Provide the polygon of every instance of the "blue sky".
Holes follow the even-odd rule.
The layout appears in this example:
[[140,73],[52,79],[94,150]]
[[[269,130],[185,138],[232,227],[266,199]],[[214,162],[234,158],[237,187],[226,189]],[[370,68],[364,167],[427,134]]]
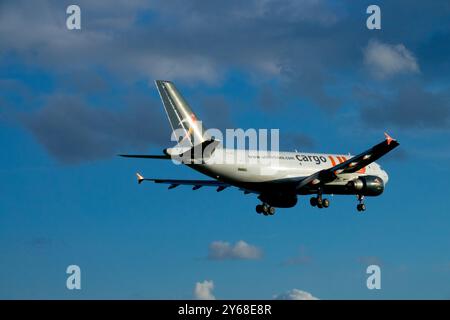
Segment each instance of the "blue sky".
[[[195,1],[132,1],[79,1],[82,13],[82,31],[68,31],[65,26],[67,3],[46,1],[3,1],[0,5],[0,174],[0,298],[57,298],[192,299],[196,282],[214,281],[213,296],[225,299],[268,299],[296,288],[321,299],[385,299],[450,298],[450,221],[448,200],[450,103],[450,6],[445,0],[422,4],[417,1],[378,1],[382,11],[382,29],[370,31],[365,26],[367,2],[289,1],[245,1],[209,2]],[[378,162],[391,176],[384,195],[366,200],[368,210],[362,215],[355,210],[356,198],[334,196],[328,210],[311,209],[308,197],[301,197],[296,208],[278,210],[272,218],[255,214],[256,197],[229,189],[219,193],[205,187],[195,192],[183,186],[172,190],[152,184],[137,185],[134,176],[136,170],[150,177],[173,178],[201,178],[199,174],[166,161],[136,160],[115,157],[116,153],[137,152],[158,153],[170,144],[170,129],[152,80],[161,78],[174,81],[207,128],[280,128],[283,149],[307,151],[357,153],[378,142],[386,130],[401,142],[400,147]],[[211,243],[222,241],[233,245],[242,240],[260,253],[255,259],[229,256],[213,260],[209,255]],[[367,290],[365,268],[372,263],[382,266],[382,290]],[[67,265],[78,264],[82,272],[82,290],[66,290]]]

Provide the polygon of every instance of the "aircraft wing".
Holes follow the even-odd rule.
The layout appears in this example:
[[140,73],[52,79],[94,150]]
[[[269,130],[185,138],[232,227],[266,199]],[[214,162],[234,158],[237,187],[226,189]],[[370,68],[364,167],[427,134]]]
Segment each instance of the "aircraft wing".
[[213,187],[217,187],[218,192],[223,190],[228,187],[233,186],[231,185],[220,181],[214,180],[189,180],[167,179],[163,179],[145,178],[137,172],[137,180],[139,184],[145,181],[151,181],[155,183],[165,184],[169,184],[169,189],[175,188],[180,185],[186,185],[193,186],[193,190],[196,190],[204,186]]
[[346,161],[336,165],[330,168],[319,171],[311,175],[300,181],[296,188],[300,189],[310,184],[314,185],[327,183],[336,179],[339,174],[348,173],[353,173],[363,168],[369,164],[375,161],[398,146],[399,144],[396,140],[392,138],[385,132],[385,140],[362,153],[353,157]]

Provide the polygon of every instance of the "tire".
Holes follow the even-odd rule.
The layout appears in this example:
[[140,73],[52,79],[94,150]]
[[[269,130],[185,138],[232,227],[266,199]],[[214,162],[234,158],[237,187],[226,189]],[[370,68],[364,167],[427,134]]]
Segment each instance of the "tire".
[[365,211],[366,209],[366,208],[365,204],[362,204],[360,205],[361,211]]
[[324,208],[328,208],[330,204],[330,201],[327,199],[323,199],[323,200],[322,204]]
[[314,207],[317,206],[317,199],[316,197],[311,197],[310,200],[311,207],[312,206]]
[[318,203],[317,206],[317,207],[321,209],[322,207],[323,209],[323,204],[322,203]]
[[264,211],[263,210],[262,204],[261,206],[260,204],[256,206],[256,211],[259,215],[260,214]]
[[270,214],[268,215],[274,215],[276,210],[275,209],[274,207],[269,207],[268,213]]

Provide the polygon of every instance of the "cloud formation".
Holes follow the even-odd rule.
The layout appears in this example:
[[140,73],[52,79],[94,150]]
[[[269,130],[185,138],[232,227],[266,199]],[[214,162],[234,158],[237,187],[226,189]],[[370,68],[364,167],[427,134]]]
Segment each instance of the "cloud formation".
[[212,292],[214,288],[214,284],[212,280],[210,281],[206,280],[202,282],[197,282],[195,286],[194,293],[195,298],[199,300],[215,300],[215,297]]
[[[64,163],[77,163],[82,161],[110,157],[118,150],[146,147],[140,137],[151,143],[163,141],[158,137],[163,121],[148,120],[149,113],[156,118],[162,115],[160,103],[155,112],[131,107],[105,111],[105,119],[118,118],[124,128],[107,129],[94,100],[110,95],[110,85],[119,99],[130,94],[120,89],[158,78],[167,78],[194,90],[213,91],[213,97],[197,100],[199,104],[216,106],[204,109],[219,120],[211,121],[212,126],[225,127],[232,122],[228,114],[242,114],[239,103],[230,113],[226,109],[231,91],[242,104],[261,106],[265,112],[279,112],[279,106],[301,108],[312,106],[321,107],[329,117],[344,104],[351,109],[355,99],[350,89],[355,83],[364,88],[378,88],[372,100],[380,105],[364,103],[356,111],[364,122],[375,126],[393,124],[403,128],[441,128],[447,128],[446,87],[432,81],[447,79],[450,72],[447,56],[450,31],[447,21],[450,10],[446,1],[426,4],[418,0],[387,2],[382,7],[387,12],[403,11],[403,15],[383,16],[383,24],[390,33],[379,33],[380,39],[370,41],[364,21],[365,5],[345,1],[338,5],[328,0],[246,1],[206,2],[201,0],[186,1],[140,0],[98,1],[78,0],[82,13],[82,31],[68,31],[65,25],[65,9],[70,1],[45,1],[33,2],[19,0],[0,2],[0,67],[18,66],[18,70],[39,70],[53,83],[43,94],[41,86],[21,74],[14,79],[0,79],[0,85],[11,88],[17,80],[26,90],[7,90],[0,92],[0,104],[22,109],[35,109],[32,100],[48,99],[49,103],[58,96],[76,95],[80,108],[68,111],[77,121],[83,121],[87,114],[96,115],[100,129],[81,130],[81,136],[93,131],[93,141],[74,141],[75,148],[85,146],[74,154],[63,143],[75,138],[54,121],[43,119],[44,114],[54,119],[57,107],[45,107],[45,111],[32,111],[23,122],[51,154]],[[428,112],[406,95],[401,86],[415,86],[411,81],[421,79],[417,94],[422,106],[429,106],[435,113]],[[243,78],[243,88],[255,89],[251,94],[236,92],[225,83],[234,73]],[[146,116],[149,125],[156,126],[151,137],[142,134],[134,140],[132,131],[149,132],[141,123],[129,119]],[[299,134],[290,145],[311,147],[314,141]],[[363,63],[374,77],[365,77],[359,68]],[[400,118],[406,107],[399,104],[412,102],[407,117]],[[394,81],[397,75],[416,75],[402,78],[402,83]],[[392,118],[379,116],[389,111],[394,110]],[[0,110],[1,120],[9,118],[4,110]],[[29,103],[19,103],[11,93]],[[56,133],[61,133],[62,141],[58,141]],[[88,117],[88,126],[92,127],[92,120]],[[435,118],[442,111],[441,120]],[[105,110],[110,106],[102,105]]]
[[[335,102],[324,88],[328,63],[335,63],[336,59],[321,59],[323,55],[335,56],[323,42],[312,43],[317,33],[322,34],[341,20],[339,16],[326,0],[288,1],[281,3],[273,0],[261,1],[238,1],[216,2],[205,5],[204,1],[131,1],[129,6],[121,1],[112,5],[107,1],[87,1],[79,0],[82,13],[82,31],[70,32],[65,27],[64,3],[55,4],[50,1],[32,3],[17,1],[4,4],[0,13],[0,42],[4,45],[0,52],[13,52],[25,62],[32,65],[43,66],[61,75],[69,74],[73,71],[87,69],[92,65],[100,66],[125,79],[140,77],[151,78],[167,78],[175,81],[196,82],[215,84],[225,77],[229,69],[238,69],[263,79],[281,76],[294,95],[299,92],[325,106]],[[33,26],[33,32],[28,32],[22,25],[22,20]]]
[[23,113],[18,116],[19,121],[27,128],[46,149],[49,153],[62,163],[78,163],[82,161],[100,159],[110,157],[130,149],[134,151],[143,150],[152,144],[161,145],[170,141],[170,130],[160,113],[155,112],[156,106],[152,100],[145,99],[139,104],[133,105],[127,108],[94,108],[85,103],[80,97],[69,95],[54,95],[49,98],[45,106],[33,112]]
[[297,289],[293,289],[274,296],[275,301],[276,300],[319,300],[319,299],[311,294],[311,293]]
[[386,128],[390,126],[406,129],[424,129],[429,128],[436,129],[448,129],[450,125],[450,90],[436,91],[431,91],[418,84],[408,84],[400,87],[398,91],[383,93],[374,93],[370,91],[364,91],[359,93],[362,105],[361,112],[361,118],[365,124],[379,128]]
[[215,241],[210,244],[209,249],[208,258],[212,260],[251,260],[260,259],[262,256],[262,250],[255,246],[251,245],[244,241],[240,240],[233,245],[228,242],[222,241]]
[[372,39],[364,50],[364,61],[373,75],[381,79],[393,76],[398,74],[417,73],[421,72],[416,58],[411,51],[410,51],[402,44],[392,45],[383,43]]

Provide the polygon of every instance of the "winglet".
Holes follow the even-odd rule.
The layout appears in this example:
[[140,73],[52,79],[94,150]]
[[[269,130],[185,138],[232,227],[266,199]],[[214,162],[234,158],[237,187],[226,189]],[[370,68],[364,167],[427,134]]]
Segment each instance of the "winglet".
[[397,141],[394,139],[385,132],[384,133],[386,139],[387,145],[391,145],[389,144],[393,141]]
[[141,182],[144,181],[144,178],[141,174],[137,173],[136,173],[138,184],[139,184],[143,183]]

